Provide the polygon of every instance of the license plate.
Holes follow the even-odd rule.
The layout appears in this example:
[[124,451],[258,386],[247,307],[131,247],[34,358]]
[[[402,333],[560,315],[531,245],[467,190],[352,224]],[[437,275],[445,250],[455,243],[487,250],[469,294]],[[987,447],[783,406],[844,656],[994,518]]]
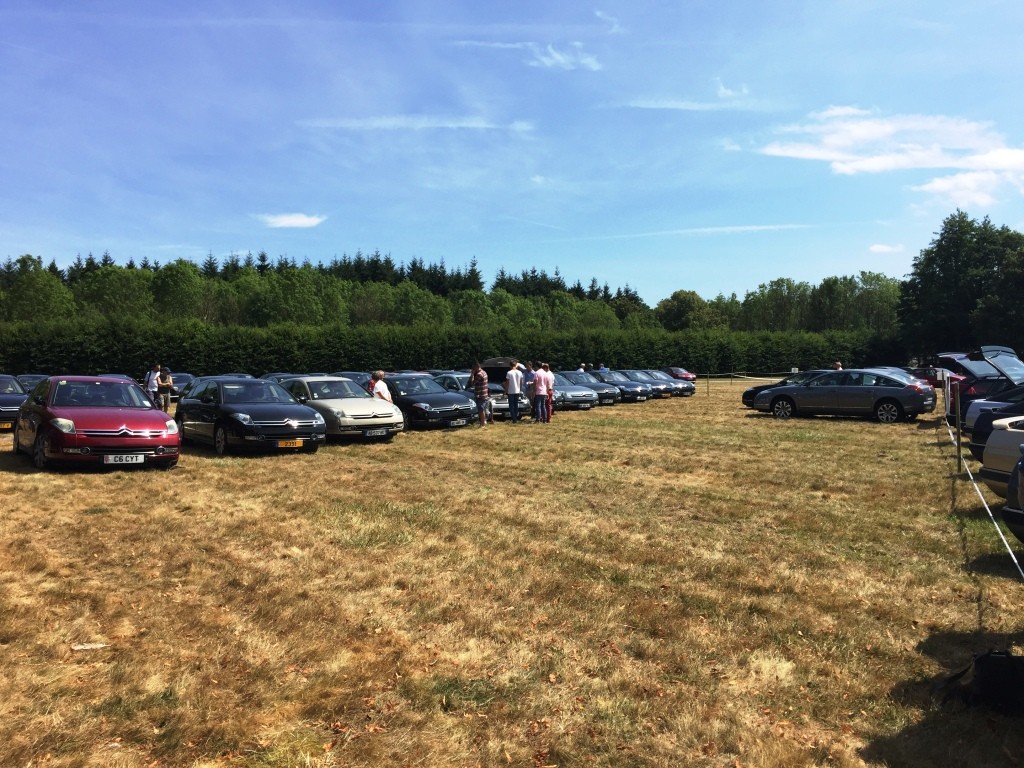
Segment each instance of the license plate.
[[589,403],[581,403],[579,406],[580,409],[589,409],[591,408],[591,404]]
[[450,426],[455,427],[459,426],[463,426],[467,424],[467,419],[455,419],[450,422]]
[[388,433],[387,429],[370,429],[364,431],[363,435],[367,437],[373,437],[386,436]]
[[103,460],[105,464],[141,464],[145,462],[145,456],[142,454],[114,454],[110,455],[104,455]]
[[646,400],[647,399],[646,396],[638,396],[637,399],[638,402],[642,402]]
[[0,429],[13,429],[13,422],[0,422]]
[[278,440],[277,443],[277,447],[282,448],[297,448],[302,446],[302,440]]

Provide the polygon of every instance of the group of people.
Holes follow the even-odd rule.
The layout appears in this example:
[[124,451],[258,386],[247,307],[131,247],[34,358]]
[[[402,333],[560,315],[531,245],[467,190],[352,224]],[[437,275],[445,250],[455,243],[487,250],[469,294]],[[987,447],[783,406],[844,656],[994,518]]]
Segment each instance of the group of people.
[[157,361],[147,373],[144,379],[144,387],[147,394],[156,406],[167,412],[169,411],[173,386],[173,382],[170,369],[160,365]]
[[[501,386],[508,398],[510,423],[519,423],[523,417],[520,411],[520,395],[526,393],[531,405],[531,417],[534,423],[549,423],[553,412],[554,384],[554,375],[548,363],[539,361],[520,363],[517,359],[512,359]],[[479,363],[475,363],[472,368],[470,382],[473,388],[480,426],[486,426],[489,419],[490,407],[489,376]]]

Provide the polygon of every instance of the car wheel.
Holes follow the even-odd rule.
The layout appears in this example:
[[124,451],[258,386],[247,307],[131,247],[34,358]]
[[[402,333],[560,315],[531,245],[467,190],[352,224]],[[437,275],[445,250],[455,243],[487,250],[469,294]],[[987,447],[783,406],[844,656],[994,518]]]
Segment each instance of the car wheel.
[[875,416],[879,422],[888,424],[897,422],[903,418],[903,410],[898,402],[891,400],[882,400],[875,407]]
[[795,415],[796,410],[794,402],[789,397],[780,397],[773,401],[771,405],[771,413],[777,418],[782,419],[786,419]]
[[217,426],[214,435],[214,448],[216,453],[221,456],[225,455],[228,451],[228,442],[226,429],[222,426]]
[[19,445],[19,433],[18,424],[16,420],[15,424],[12,437],[13,437],[13,454],[18,455],[21,451]]
[[178,419],[177,414],[175,419],[179,435],[180,435],[180,440],[182,444],[191,443],[191,438],[186,437],[184,430],[182,421]]
[[178,465],[178,459],[174,459],[174,460],[167,462],[159,464],[158,466],[165,471],[173,469]]
[[49,439],[43,434],[38,434],[33,446],[32,457],[34,466],[40,470],[46,469],[49,463],[49,459],[47,455],[49,447]]
[[319,443],[315,442],[310,442],[309,444],[303,447],[302,451],[309,454],[314,454],[318,451],[319,447]]

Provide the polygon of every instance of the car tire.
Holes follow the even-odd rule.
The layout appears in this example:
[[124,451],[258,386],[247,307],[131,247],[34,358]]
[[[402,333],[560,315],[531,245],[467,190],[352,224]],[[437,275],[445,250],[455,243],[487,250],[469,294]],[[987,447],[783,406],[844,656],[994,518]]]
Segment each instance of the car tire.
[[165,471],[171,470],[175,468],[178,463],[178,458],[171,461],[159,464],[159,468]]
[[888,399],[876,403],[875,410],[875,416],[878,421],[882,423],[889,424],[902,420],[904,417],[902,406],[896,401]]
[[315,442],[310,443],[302,448],[302,452],[309,454],[316,454],[319,448],[319,443]]
[[214,451],[220,456],[225,456],[228,452],[228,441],[226,428],[222,426],[218,426],[215,428],[214,439]]
[[185,434],[182,421],[177,418],[175,420],[180,438],[180,442],[183,444],[191,443],[192,442],[191,438],[186,437]]
[[15,456],[21,453],[19,445],[19,434],[18,425],[16,420],[12,435],[13,441],[13,452]]
[[33,463],[36,469],[43,470],[47,468],[50,462],[47,453],[49,446],[49,438],[43,434],[38,434],[33,444],[32,457]]
[[796,409],[794,401],[787,397],[780,397],[771,402],[771,411],[775,418],[782,419],[787,419],[793,417],[796,413]]

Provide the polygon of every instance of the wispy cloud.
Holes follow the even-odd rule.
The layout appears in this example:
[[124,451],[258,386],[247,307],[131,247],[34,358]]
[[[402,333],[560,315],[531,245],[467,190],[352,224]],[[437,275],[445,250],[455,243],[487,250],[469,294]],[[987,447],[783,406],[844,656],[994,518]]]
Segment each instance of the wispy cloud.
[[263,222],[268,228],[311,228],[317,226],[326,220],[327,216],[316,216],[299,213],[285,213],[283,214],[259,214],[255,217]]
[[623,30],[618,19],[603,11],[597,10],[595,12],[595,16],[602,21],[606,22],[609,26],[609,32],[615,34],[621,33]]
[[625,106],[641,109],[688,111],[695,112],[751,110],[758,108],[755,102],[750,99],[747,86],[743,85],[736,88],[731,88],[725,85],[719,78],[714,78],[716,100],[683,99],[670,97],[638,97],[627,102]]
[[508,42],[461,40],[456,44],[465,47],[475,47],[502,50],[518,50],[527,52],[526,64],[533,67],[571,71],[579,69],[594,71],[603,69],[596,56],[586,52],[582,42],[571,42],[567,48],[559,48],[552,44],[546,44],[530,41]]
[[911,189],[938,197],[955,205],[989,205],[996,201],[999,191],[1007,185],[1021,187],[1024,182],[1024,149],[1007,146],[1003,137],[987,123],[939,115],[902,115],[882,116],[870,111],[848,106],[834,106],[810,115],[806,122],[781,128],[781,133],[801,137],[801,140],[772,142],[760,150],[764,155],[827,162],[834,173],[842,175],[873,174],[911,170],[952,170],[956,173],[935,178]]
[[905,250],[904,245],[900,244],[880,244],[872,244],[868,249],[871,253],[882,254],[889,254],[900,253]]

